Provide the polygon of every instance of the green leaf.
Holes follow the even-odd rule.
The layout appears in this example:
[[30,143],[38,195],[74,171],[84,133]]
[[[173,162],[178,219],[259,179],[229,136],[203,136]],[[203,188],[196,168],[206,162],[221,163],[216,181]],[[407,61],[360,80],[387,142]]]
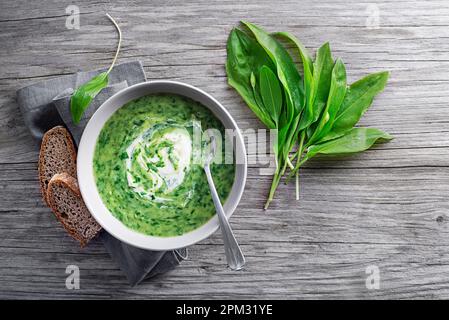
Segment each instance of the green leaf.
[[70,104],[70,109],[72,120],[75,124],[79,123],[84,112],[88,107],[91,101],[97,96],[99,92],[107,86],[108,82],[108,76],[114,66],[120,51],[122,36],[121,31],[118,25],[114,19],[108,14],[106,15],[114,25],[118,33],[119,38],[117,47],[115,55],[109,68],[106,72],[101,73],[94,77],[90,80],[82,85],[72,94]]
[[289,98],[288,94],[285,90],[281,90],[283,91],[283,100],[284,102],[282,111],[280,115],[279,120],[278,127],[282,127],[286,125],[290,125],[290,124],[292,121],[292,119],[288,117],[287,112],[287,110],[293,110],[294,108],[290,99]]
[[284,88],[288,95],[291,104],[286,104],[287,106],[291,106],[294,108],[286,108],[288,122],[291,122],[295,115],[301,112],[304,106],[304,91],[302,79],[292,59],[289,54],[281,44],[273,37],[259,27],[251,23],[242,21],[252,33],[258,42],[265,50],[276,66],[277,75]]
[[346,76],[346,70],[344,65],[341,59],[337,59],[332,71],[330,88],[328,97],[326,107],[323,112],[318,124],[313,134],[309,141],[309,144],[312,144],[318,141],[329,133],[345,96],[347,87]]
[[256,85],[256,80],[258,73],[262,66],[266,65],[273,70],[275,70],[274,64],[263,48],[252,38],[248,35],[240,30],[234,28],[230,33],[227,44],[227,54],[226,69],[229,85],[237,91],[249,107],[255,114],[268,128],[272,129],[276,127],[270,116],[256,100],[258,96]]
[[[257,88],[257,85],[255,76],[253,72],[251,72],[250,81],[251,86],[253,91],[253,95],[255,102],[260,110],[260,111],[267,120],[268,121],[272,120],[271,116],[267,111],[265,107],[260,94]],[[276,126],[276,124],[273,120],[273,126]]]
[[94,77],[89,81],[80,86],[73,94],[71,97],[70,108],[71,113],[73,122],[76,124],[81,120],[82,115],[87,108],[90,103],[98,94],[98,93],[108,85],[108,72],[103,72]]
[[306,69],[310,70],[310,72],[313,72],[313,62],[312,58],[310,54],[303,44],[300,41],[300,40],[293,35],[287,32],[278,32],[274,34],[282,37],[291,42],[295,45],[298,50],[303,64],[303,68]]
[[310,93],[307,97],[307,107],[303,117],[302,118],[300,124],[300,130],[307,128],[313,123],[317,121],[326,104],[329,92],[332,72],[334,64],[331,53],[329,43],[324,43],[318,50],[313,68],[313,78],[311,81]]
[[287,32],[279,32],[274,34],[279,36],[293,43],[294,46],[298,49],[300,57],[302,61],[304,73],[304,89],[305,103],[307,106],[307,96],[309,96],[312,91],[313,71],[313,62],[312,58],[310,54],[303,44],[293,35]]
[[278,134],[278,138],[274,148],[275,153],[281,160],[289,155],[295,141],[293,140],[297,131],[295,130],[300,118],[300,114],[297,114],[291,122],[284,125],[279,125]]
[[387,82],[389,74],[388,72],[380,72],[378,73],[371,74],[359,80],[351,85],[347,91],[344,99],[330,132],[323,140],[327,140],[335,138],[342,135],[355,126],[361,117],[370,106],[375,96],[383,90]]
[[378,139],[391,140],[392,136],[378,129],[372,128],[353,128],[344,135],[336,139],[322,143],[323,144],[314,145],[308,148],[308,151],[305,157],[309,159],[318,154],[350,154],[364,151],[371,147]]
[[293,147],[295,142],[298,135],[298,128],[299,120],[301,115],[299,112],[291,122],[289,126],[289,129],[286,135],[285,142],[284,140],[283,153],[284,157],[288,157]]
[[277,142],[276,140],[273,146],[273,150],[278,160],[282,157],[280,157],[283,153],[283,148],[288,135],[289,129],[289,125],[283,125],[285,126],[279,128],[277,132]]
[[278,124],[280,115],[282,110],[282,90],[278,79],[271,69],[264,65],[259,72],[260,82],[260,91],[263,102],[267,112],[271,115],[273,121]]

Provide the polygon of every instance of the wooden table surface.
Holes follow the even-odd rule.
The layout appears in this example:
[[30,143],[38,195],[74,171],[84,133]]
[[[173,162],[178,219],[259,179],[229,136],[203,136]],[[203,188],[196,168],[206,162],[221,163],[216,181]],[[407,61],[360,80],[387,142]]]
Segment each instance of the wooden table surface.
[[[262,298],[449,298],[449,116],[449,3],[445,1],[330,1],[209,1],[133,0],[111,1],[1,0],[0,8],[0,298]],[[297,35],[312,52],[325,41],[330,41],[334,54],[346,62],[350,82],[370,72],[391,70],[391,78],[387,87],[361,121],[362,125],[381,128],[394,135],[395,139],[363,154],[342,159],[322,158],[309,163],[302,171],[300,202],[294,199],[294,184],[280,187],[269,211],[261,210],[270,184],[270,177],[260,175],[258,166],[251,166],[243,198],[231,221],[248,261],[244,272],[231,272],[226,268],[220,233],[190,248],[190,258],[173,271],[132,288],[98,241],[81,250],[67,235],[41,200],[37,177],[38,148],[24,125],[15,97],[17,88],[42,80],[83,70],[109,66],[116,46],[116,32],[104,15],[108,11],[121,25],[124,39],[119,61],[142,60],[148,79],[173,79],[193,84],[210,93],[226,106],[242,129],[263,127],[227,83],[224,68],[226,39],[230,30],[243,18],[273,31],[289,31]],[[81,9],[80,30],[67,30],[65,7],[74,3]],[[67,265],[78,265],[81,273],[80,290],[68,290],[65,285]],[[380,289],[368,289],[366,269],[371,266],[379,268]],[[375,26],[377,12],[379,25]]]

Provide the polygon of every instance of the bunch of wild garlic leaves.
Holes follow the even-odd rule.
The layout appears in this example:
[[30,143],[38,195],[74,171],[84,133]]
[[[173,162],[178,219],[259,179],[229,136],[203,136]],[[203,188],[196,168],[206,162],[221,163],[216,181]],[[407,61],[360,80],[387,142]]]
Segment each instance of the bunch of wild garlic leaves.
[[[314,62],[306,49],[298,39],[289,33],[285,32],[270,34],[259,27],[248,22],[243,22],[244,29],[233,29],[228,37],[226,70],[229,84],[239,93],[247,105],[268,128],[278,130],[277,140],[273,146],[276,162],[276,167],[265,208],[267,209],[288,166],[290,170],[286,182],[296,175],[296,197],[299,198],[299,168],[306,162],[318,154],[336,155],[360,152],[368,149],[378,140],[392,140],[390,135],[378,129],[370,128],[354,127],[371,104],[375,96],[383,90],[388,78],[388,72],[373,73],[347,86],[345,66],[341,59],[334,60],[327,42],[318,49]],[[281,38],[293,44],[302,62],[302,76],[289,53],[279,40]],[[296,151],[292,152],[296,145]]]

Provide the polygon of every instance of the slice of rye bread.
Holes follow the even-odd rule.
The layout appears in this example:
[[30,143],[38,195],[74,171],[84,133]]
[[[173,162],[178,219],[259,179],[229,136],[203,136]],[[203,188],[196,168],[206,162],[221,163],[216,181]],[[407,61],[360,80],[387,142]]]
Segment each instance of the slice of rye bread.
[[69,132],[63,126],[56,126],[45,133],[42,140],[39,157],[39,163],[38,167],[41,192],[45,203],[49,206],[47,199],[47,190],[49,182],[55,174],[65,172],[74,177],[76,177],[76,150]]
[[61,173],[53,176],[48,185],[47,198],[50,207],[67,232],[80,243],[83,248],[90,240],[96,236],[101,229],[101,227],[91,215],[82,199],[77,180],[67,173]]

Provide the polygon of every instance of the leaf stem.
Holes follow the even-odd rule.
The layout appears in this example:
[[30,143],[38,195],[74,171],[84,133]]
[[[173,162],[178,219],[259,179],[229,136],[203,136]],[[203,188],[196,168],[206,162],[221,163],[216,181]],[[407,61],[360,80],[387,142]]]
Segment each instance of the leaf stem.
[[299,200],[299,192],[300,194],[299,189],[300,185],[299,184],[299,171],[297,171],[295,175],[296,189],[295,187],[296,191],[296,200]]
[[275,192],[282,176],[281,174],[280,174],[283,170],[284,172],[287,165],[287,162],[284,162],[284,164],[282,168],[282,170],[280,166],[278,166],[275,173],[273,177],[272,184],[269,193],[269,195],[264,207],[265,210],[268,209],[269,205],[273,199],[274,195]]
[[118,33],[119,37],[118,45],[117,48],[116,53],[114,57],[111,65],[107,71],[107,74],[109,74],[114,66],[118,56],[121,46],[122,38],[122,34],[120,29],[118,25],[114,19],[107,13],[106,14],[106,15],[114,25]]
[[286,161],[290,169],[293,170],[294,168],[294,166],[291,161],[289,157],[287,155],[286,160]]
[[[292,162],[297,156],[297,152],[298,151],[294,152],[292,156],[288,158],[291,164]],[[293,169],[292,167],[291,169]]]
[[286,184],[290,181],[293,176],[297,173],[299,169],[308,159],[309,158],[305,157],[300,161],[298,161],[294,169],[289,175],[286,179]]
[[296,157],[298,158],[298,162],[301,158],[301,157],[304,147],[305,131],[306,130],[303,130],[300,135],[300,140],[298,148],[296,155]]
[[299,165],[304,148],[305,131],[300,132],[300,136],[299,141],[300,139],[299,145],[297,151],[292,159],[297,158],[297,162],[295,167],[294,168],[290,168],[292,171],[292,173],[290,174],[285,182],[286,185],[290,180],[294,173],[295,173],[298,171]]

